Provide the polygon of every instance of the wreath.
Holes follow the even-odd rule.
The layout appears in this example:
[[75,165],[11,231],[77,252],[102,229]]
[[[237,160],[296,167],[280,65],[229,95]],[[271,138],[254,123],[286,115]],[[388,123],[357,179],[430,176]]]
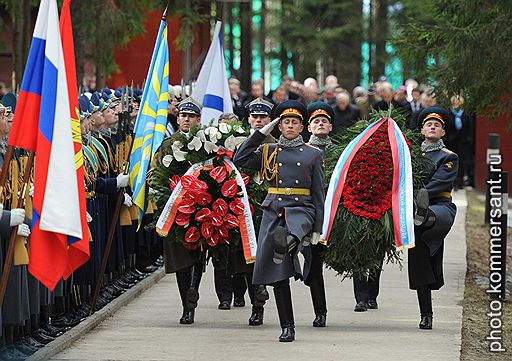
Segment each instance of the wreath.
[[[381,267],[381,260],[401,264],[401,252],[396,249],[391,206],[392,206],[393,164],[389,139],[387,133],[387,122],[384,122],[355,154],[348,171],[340,201],[329,236],[329,244],[323,256],[326,265],[344,277],[356,275],[368,276]],[[340,155],[350,142],[371,124],[379,119],[390,117],[398,124],[409,146],[411,157],[414,189],[420,188],[422,183],[424,159],[421,152],[422,137],[419,133],[405,128],[406,118],[395,109],[390,112],[373,112],[369,120],[357,122],[351,127],[333,136],[334,147],[329,148],[326,153],[326,179],[328,183]]]
[[[156,204],[158,209],[154,216],[158,219],[166,208],[173,207],[172,226],[167,234],[163,234],[182,244],[185,248],[193,250],[210,250],[212,257],[220,257],[217,249],[221,246],[240,247],[242,239],[241,229],[247,229],[246,205],[248,205],[251,215],[260,211],[259,203],[253,201],[244,204],[244,187],[248,193],[257,186],[250,175],[238,172],[230,160],[236,149],[247,137],[249,133],[239,122],[192,127],[188,135],[177,133],[164,142],[160,151],[161,162],[152,170],[151,179],[152,191],[151,198]],[[246,199],[250,198],[245,194]]]

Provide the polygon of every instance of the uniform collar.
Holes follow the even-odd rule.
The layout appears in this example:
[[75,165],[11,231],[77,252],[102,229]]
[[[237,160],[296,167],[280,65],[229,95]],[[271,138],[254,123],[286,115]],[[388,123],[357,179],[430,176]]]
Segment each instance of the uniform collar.
[[315,135],[311,135],[310,139],[309,140],[309,144],[310,144],[317,147],[319,146],[323,147],[327,147],[332,145],[332,141],[330,137],[328,136],[325,138],[320,138]]
[[426,143],[424,140],[421,146],[422,152],[430,152],[440,150],[443,148],[445,148],[445,145],[442,139],[439,139],[439,140],[433,143]]
[[300,135],[295,138],[291,140],[288,139],[281,135],[278,142],[279,145],[285,147],[296,147],[304,144],[303,137]]

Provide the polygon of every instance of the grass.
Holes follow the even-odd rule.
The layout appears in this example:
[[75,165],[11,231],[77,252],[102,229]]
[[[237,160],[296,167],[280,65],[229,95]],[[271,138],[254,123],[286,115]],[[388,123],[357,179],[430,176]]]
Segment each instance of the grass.
[[[477,191],[467,191],[467,197],[468,205],[466,219],[467,267],[463,305],[463,316],[461,360],[512,360],[512,311],[510,307],[510,300],[503,303],[502,315],[501,320],[503,324],[502,342],[507,352],[498,353],[489,351],[489,344],[486,338],[489,333],[489,319],[487,315],[490,301],[485,291],[487,287],[476,281],[489,277],[489,237],[488,226],[483,223],[485,207],[483,200],[479,199]],[[507,260],[508,268],[512,268],[512,254],[508,251]],[[509,227],[508,238],[508,249],[512,247],[512,234]],[[511,291],[511,285],[507,282],[507,289]]]

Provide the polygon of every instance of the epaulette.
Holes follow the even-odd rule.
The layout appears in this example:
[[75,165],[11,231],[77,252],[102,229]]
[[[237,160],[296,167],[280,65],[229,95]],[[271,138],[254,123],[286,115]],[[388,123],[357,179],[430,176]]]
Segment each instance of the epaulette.
[[454,154],[454,152],[453,152],[447,148],[441,148],[441,150],[449,154]]
[[85,158],[86,161],[93,171],[95,176],[98,174],[99,166],[99,161],[94,151],[90,146],[86,145],[82,145],[82,148]]

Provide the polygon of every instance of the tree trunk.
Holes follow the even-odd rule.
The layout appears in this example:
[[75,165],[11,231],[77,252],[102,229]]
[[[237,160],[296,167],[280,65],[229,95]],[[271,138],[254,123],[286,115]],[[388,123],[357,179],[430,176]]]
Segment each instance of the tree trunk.
[[227,46],[229,57],[229,70],[232,76],[236,75],[235,74],[234,63],[234,44],[233,37],[234,39],[233,30],[233,26],[234,22],[233,15],[233,4],[231,3],[226,3],[225,5],[227,13],[227,17],[226,19],[229,26],[230,32],[230,34]]
[[71,1],[71,9],[74,41],[75,53],[76,73],[78,89],[80,91],[83,85],[84,70],[85,56],[85,42],[86,38],[85,29],[83,22],[84,17],[79,15],[84,13],[84,1]]
[[266,15],[265,0],[262,0],[261,5],[261,16],[259,40],[260,44],[259,51],[260,49],[260,65],[261,79],[265,79],[265,43],[266,39],[265,28],[266,28],[265,23]]
[[241,32],[241,50],[240,48],[241,63],[240,67],[241,73],[241,88],[249,91],[251,87],[252,69],[252,10],[250,2],[244,2],[240,4]]
[[388,16],[388,0],[373,0],[376,6],[375,11],[375,66],[373,74],[375,79],[385,74],[385,66],[387,61],[386,46],[388,31],[387,14]]

